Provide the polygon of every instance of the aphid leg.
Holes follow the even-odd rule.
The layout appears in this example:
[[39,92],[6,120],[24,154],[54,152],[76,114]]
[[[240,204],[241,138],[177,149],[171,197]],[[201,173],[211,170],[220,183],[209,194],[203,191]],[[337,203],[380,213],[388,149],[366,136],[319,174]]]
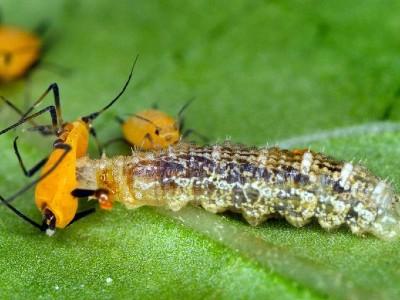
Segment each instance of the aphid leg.
[[128,146],[130,147],[132,146],[127,140],[122,137],[118,137],[118,138],[111,139],[105,143],[103,145],[103,149],[105,149],[111,145],[115,143],[120,142],[124,143]]
[[152,146],[150,147],[153,148],[154,148],[154,145],[153,140],[150,134],[148,133],[147,132],[143,139],[140,147],[138,148],[141,149],[143,145],[144,144],[146,139],[150,142]]
[[29,128],[27,128],[27,131],[39,132],[41,135],[45,136],[54,135],[54,130],[52,125],[39,125]]
[[21,118],[18,122],[0,131],[0,135],[1,135],[7,132],[32,119],[37,117],[38,116],[47,112],[49,112],[52,120],[52,127],[55,133],[59,132],[58,131],[58,127],[57,114],[56,108],[52,105],[46,107],[39,111],[29,116]]
[[63,160],[71,149],[70,145],[64,144],[55,144],[54,147],[59,149],[63,149],[64,151],[60,158],[56,161],[52,167],[38,178],[34,180],[18,191],[11,196],[6,199],[0,196],[0,201],[5,205],[18,216],[35,227],[42,231],[46,231],[50,230],[49,233],[54,232],[54,223],[55,225],[54,215],[49,211],[44,212],[44,219],[42,225],[39,224],[28,217],[13,206],[9,203],[34,186],[39,182],[45,178],[54,171]]
[[[48,94],[51,90],[53,92],[54,104],[56,115],[57,126],[60,130],[61,129],[63,125],[62,115],[61,111],[60,98],[58,85],[56,83],[52,83],[46,90],[31,106],[23,115],[21,119],[23,119],[27,117],[44,99]],[[54,127],[54,120],[52,117],[53,125]]]
[[79,220],[95,212],[96,210],[95,208],[92,208],[82,211],[76,213],[73,219],[67,226],[69,226]]
[[0,194],[0,201],[5,205],[18,216],[35,227],[42,231],[42,226],[30,218],[25,215],[10,204],[7,202],[10,202],[10,200],[8,200],[4,199]]
[[14,151],[17,157],[21,168],[26,177],[30,177],[33,175],[47,162],[48,158],[49,157],[46,157],[38,162],[38,163],[29,170],[26,170],[25,166],[23,162],[20,154],[18,148],[17,144],[18,136],[14,139],[13,148],[14,146]]
[[90,127],[90,133],[94,139],[96,145],[98,149],[98,150],[100,157],[103,153],[103,148],[98,138],[96,131],[93,127]]
[[115,120],[120,124],[122,124],[126,121],[123,119],[121,119],[123,118],[119,116],[115,116]]
[[[8,106],[18,114],[22,117],[21,118],[25,115],[24,114],[21,109],[20,109],[16,106],[9,100],[3,96],[0,96],[0,99]],[[30,119],[29,122],[30,123],[34,126],[38,126],[37,125],[34,121]]]
[[200,134],[200,133],[193,129],[186,129],[182,134],[182,139],[184,139],[190,135],[194,135],[201,139],[203,141],[201,142],[207,143],[209,142],[209,138],[204,135]]
[[109,191],[105,189],[101,188],[96,190],[85,189],[81,189],[77,188],[78,189],[74,189],[71,193],[72,196],[79,198],[85,198],[89,197],[90,198],[94,198],[98,200],[100,208],[105,210],[109,210],[112,209],[113,203],[109,196]]

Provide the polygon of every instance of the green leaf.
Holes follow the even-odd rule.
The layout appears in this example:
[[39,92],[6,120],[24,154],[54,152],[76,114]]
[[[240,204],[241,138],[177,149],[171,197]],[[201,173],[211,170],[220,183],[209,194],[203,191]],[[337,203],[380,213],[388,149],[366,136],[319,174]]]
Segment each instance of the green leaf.
[[[136,3],[129,1],[18,1],[6,0],[1,3],[3,22],[32,29],[45,18],[51,23],[47,36],[49,49],[42,60],[70,68],[73,72],[66,77],[48,71],[42,66],[33,71],[29,86],[23,80],[0,87],[1,93],[23,108],[26,89],[35,99],[53,82],[58,82],[61,91],[64,120],[72,120],[103,107],[121,89],[136,53],[140,55],[133,82],[121,100],[94,124],[102,141],[122,135],[113,116],[136,112],[158,102],[160,109],[173,114],[193,95],[196,100],[186,113],[188,126],[206,134],[214,141],[223,141],[228,135],[235,141],[254,145],[273,144],[296,148],[309,147],[347,161],[361,161],[377,175],[390,179],[399,191],[400,172],[396,162],[400,152],[399,125],[386,120],[397,120],[400,115],[398,97],[400,68],[398,35],[400,4],[396,1],[385,1],[384,5],[374,1],[233,1],[229,2],[199,1],[191,3],[144,1]],[[0,274],[0,297],[5,298],[73,298],[153,298],[256,298],[319,299],[328,296],[335,298],[399,298],[400,241],[385,242],[370,236],[363,238],[354,236],[346,228],[327,233],[314,223],[298,229],[281,220],[272,220],[255,229],[233,215],[213,215],[196,208],[189,208],[177,213],[149,208],[129,210],[117,205],[111,212],[99,211],[48,238],[30,227],[4,207],[0,207]],[[29,132],[17,131],[0,137],[2,153],[0,194],[7,197],[26,183],[12,150],[13,137],[20,134],[21,151],[29,167],[51,150],[51,141]],[[36,220],[41,219],[30,191],[15,201],[15,205]],[[1,107],[1,128],[18,119],[6,107]],[[116,147],[112,153],[125,151],[123,147]]]

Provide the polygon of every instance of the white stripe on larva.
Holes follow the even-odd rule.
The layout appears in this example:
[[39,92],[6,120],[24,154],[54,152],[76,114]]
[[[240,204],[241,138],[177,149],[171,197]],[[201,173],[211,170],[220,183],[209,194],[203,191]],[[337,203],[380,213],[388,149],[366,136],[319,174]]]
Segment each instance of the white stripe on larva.
[[303,155],[302,161],[301,164],[301,173],[305,175],[308,175],[309,172],[313,161],[313,156],[311,152],[305,152]]
[[350,163],[345,163],[341,171],[339,184],[340,184],[341,187],[344,187],[351,174],[353,170],[353,165]]
[[388,193],[388,188],[387,184],[383,181],[380,181],[376,186],[373,191],[372,193],[372,197],[375,201],[375,203],[379,205],[381,207],[385,207],[385,208],[390,204],[391,200],[390,193]]

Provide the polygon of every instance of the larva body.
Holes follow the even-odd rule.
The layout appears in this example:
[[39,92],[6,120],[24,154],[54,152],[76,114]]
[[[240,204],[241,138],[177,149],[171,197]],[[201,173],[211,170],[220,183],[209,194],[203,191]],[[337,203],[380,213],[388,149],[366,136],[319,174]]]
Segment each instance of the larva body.
[[271,217],[281,216],[294,226],[301,227],[315,217],[322,227],[329,230],[346,223],[355,234],[371,233],[383,239],[391,239],[399,234],[398,198],[389,184],[372,174],[363,167],[349,163],[334,160],[322,154],[304,150],[284,150],[275,147],[260,149],[228,144],[203,147],[186,144],[181,144],[166,150],[148,152],[134,151],[131,156],[122,156],[92,160],[86,157],[78,160],[77,177],[80,189],[105,189],[109,191],[109,200],[122,202],[130,208],[146,205],[168,207],[173,210],[178,210],[189,203],[201,205],[205,210],[216,213],[228,210],[241,213],[251,225],[257,225]]

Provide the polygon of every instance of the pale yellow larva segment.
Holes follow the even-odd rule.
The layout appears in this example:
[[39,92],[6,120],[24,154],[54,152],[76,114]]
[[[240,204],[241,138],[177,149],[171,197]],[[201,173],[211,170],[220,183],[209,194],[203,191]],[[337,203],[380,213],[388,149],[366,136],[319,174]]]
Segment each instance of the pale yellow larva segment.
[[390,185],[372,174],[363,167],[346,162],[337,161],[322,154],[306,150],[285,150],[274,147],[259,149],[229,144],[201,147],[188,144],[181,144],[165,150],[149,152],[134,151],[131,156],[90,160],[86,158],[79,161],[77,171],[80,188],[107,188],[115,201],[119,201],[131,208],[146,205],[167,207],[173,210],[178,210],[189,203],[201,206],[208,211],[216,213],[228,210],[241,213],[250,224],[257,225],[271,217],[281,216],[291,224],[299,228],[315,218],[322,227],[329,230],[346,224],[356,234],[371,233],[383,239],[390,239],[399,235],[398,199]]

